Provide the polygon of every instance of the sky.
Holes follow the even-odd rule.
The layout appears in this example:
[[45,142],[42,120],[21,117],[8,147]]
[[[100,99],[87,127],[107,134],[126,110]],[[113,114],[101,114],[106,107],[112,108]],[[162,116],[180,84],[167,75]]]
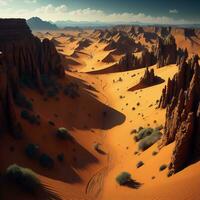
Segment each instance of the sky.
[[87,21],[91,22],[98,21],[102,22],[115,23],[119,22],[122,23],[139,22],[143,23],[164,24],[196,24],[200,23],[200,0],[154,0],[86,0],[0,0],[0,18],[24,18],[28,19],[34,16],[36,16],[48,21],[64,21],[68,20],[77,21]]

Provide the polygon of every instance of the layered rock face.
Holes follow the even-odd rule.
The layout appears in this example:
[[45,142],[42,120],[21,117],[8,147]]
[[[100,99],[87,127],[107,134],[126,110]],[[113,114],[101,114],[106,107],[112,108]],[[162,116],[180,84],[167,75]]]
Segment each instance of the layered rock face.
[[162,67],[166,65],[173,64],[177,63],[176,62],[177,56],[177,46],[175,40],[175,38],[170,34],[165,38],[164,39],[159,37],[157,41],[157,43],[155,52],[155,56],[157,60],[157,63],[158,67]]
[[162,96],[160,100],[160,107],[164,108],[167,107],[166,118],[165,130],[161,145],[162,147],[174,141],[175,141],[175,148],[172,157],[170,167],[169,167],[172,173],[179,171],[185,167],[191,162],[196,160],[200,158],[200,67],[198,62],[199,58],[197,55],[188,61],[188,64],[184,59],[181,63],[179,67],[179,71],[172,80],[169,79],[167,86],[163,90]]
[[41,91],[44,89],[42,84],[41,77],[42,75],[49,76],[53,75],[61,77],[64,76],[64,69],[61,64],[61,60],[59,55],[56,50],[54,44],[47,39],[44,39],[42,42],[37,38],[33,36],[25,20],[21,19],[1,19],[0,22],[0,84],[0,108],[1,112],[0,117],[0,131],[4,131],[8,126],[12,131],[16,131],[20,127],[16,120],[13,97],[20,92],[20,81],[23,77],[27,77],[34,81],[36,85]]

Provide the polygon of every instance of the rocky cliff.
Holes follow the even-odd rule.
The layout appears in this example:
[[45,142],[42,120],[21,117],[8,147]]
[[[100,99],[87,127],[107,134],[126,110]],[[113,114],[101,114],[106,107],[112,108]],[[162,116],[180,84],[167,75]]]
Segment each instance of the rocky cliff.
[[166,117],[165,130],[160,147],[162,147],[170,143],[175,141],[175,148],[171,159],[170,170],[170,174],[174,173],[179,171],[185,167],[190,163],[200,158],[200,98],[200,67],[198,62],[199,58],[197,55],[191,59],[187,62],[183,59],[180,65],[178,73],[174,77],[171,81],[169,78],[167,86],[163,90],[162,95],[160,101],[160,107],[164,108],[167,107]]
[[32,35],[31,31],[27,25],[25,20],[21,19],[0,19],[0,86],[0,107],[1,113],[0,120],[0,129],[2,133],[6,128],[10,128],[12,132],[21,131],[20,125],[16,121],[13,96],[14,98],[20,91],[20,81],[25,77],[32,80],[40,91],[43,91],[44,88],[41,79],[42,76],[56,76],[60,77],[64,76],[64,69],[61,63],[60,57],[56,50],[54,44],[47,39],[44,39],[42,42],[37,38]]
[[173,64],[177,63],[176,62],[177,56],[177,46],[175,40],[175,39],[170,33],[167,37],[163,38],[159,37],[157,40],[156,48],[155,52],[155,56],[157,60],[157,63],[158,67],[162,67],[166,65]]

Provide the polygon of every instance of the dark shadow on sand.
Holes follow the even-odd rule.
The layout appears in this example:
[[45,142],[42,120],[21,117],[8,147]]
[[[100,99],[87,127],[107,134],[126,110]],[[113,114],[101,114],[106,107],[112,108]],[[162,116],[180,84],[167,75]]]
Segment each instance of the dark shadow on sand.
[[143,185],[141,183],[136,181],[137,180],[131,180],[129,181],[125,184],[123,185],[133,189],[138,189]]

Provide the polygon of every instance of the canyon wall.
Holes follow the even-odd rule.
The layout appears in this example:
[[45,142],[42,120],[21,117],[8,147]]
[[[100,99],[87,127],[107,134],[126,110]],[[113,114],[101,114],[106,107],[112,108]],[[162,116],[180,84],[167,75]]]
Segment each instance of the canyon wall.
[[175,141],[175,148],[172,155],[171,162],[169,167],[172,173],[178,172],[192,162],[198,160],[200,157],[200,92],[200,72],[199,59],[198,54],[191,59],[187,63],[184,59],[179,66],[179,70],[172,80],[169,79],[167,86],[163,90],[159,106],[162,108],[167,108],[166,117],[165,129],[164,133],[160,147],[167,145]]
[[60,55],[58,54],[54,45],[48,39],[44,39],[42,42],[32,34],[24,19],[0,19],[0,112],[0,132],[4,132],[8,127],[14,135],[18,136],[18,133],[22,131],[20,126],[16,119],[14,100],[14,98],[20,91],[20,80],[26,77],[26,79],[31,79],[35,84],[38,89],[42,92],[44,89],[44,87],[41,80],[42,76],[51,76],[64,77],[64,69],[61,63]]

